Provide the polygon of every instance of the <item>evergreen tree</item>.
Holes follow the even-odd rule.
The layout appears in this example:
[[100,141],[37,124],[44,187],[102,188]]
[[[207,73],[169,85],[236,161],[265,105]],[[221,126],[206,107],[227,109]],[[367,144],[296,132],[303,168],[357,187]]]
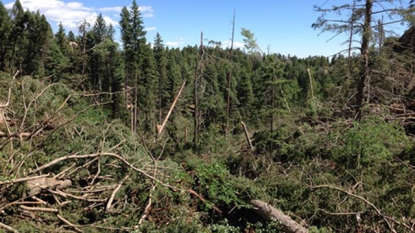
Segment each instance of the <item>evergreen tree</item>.
[[58,31],[55,35],[55,39],[56,43],[59,47],[59,48],[63,54],[68,54],[70,49],[70,45],[69,42],[70,42],[66,35],[65,30],[62,24],[63,23],[59,23],[58,27]]
[[143,74],[139,77],[138,84],[138,109],[140,109],[143,114],[143,121],[142,125],[147,132],[154,131],[156,124],[156,115],[158,103],[157,97],[158,89],[158,79],[157,68],[153,52],[149,44],[144,47],[143,55],[144,59],[141,68]]
[[122,8],[120,25],[121,27],[121,35],[124,51],[124,57],[126,73],[125,78],[125,85],[129,96],[130,96],[128,105],[132,107],[130,116],[131,122],[131,131],[136,133],[137,115],[138,111],[137,107],[138,103],[138,88],[140,77],[143,74],[141,69],[143,60],[143,50],[146,45],[146,41],[145,37],[146,33],[144,30],[143,22],[141,17],[141,13],[135,0],[133,1],[129,11],[126,6]]
[[75,33],[74,35],[73,31],[69,31],[67,37],[69,42],[75,42],[76,38],[75,40]]
[[20,71],[22,67],[20,65],[23,58],[24,48],[26,47],[27,41],[25,40],[24,33],[26,21],[25,16],[22,5],[19,0],[16,0],[11,10],[11,18],[13,23],[12,30],[8,40],[11,50],[10,65],[13,70],[20,69]]
[[91,83],[94,89],[100,92],[104,91],[103,90],[102,85],[103,80],[103,76],[105,73],[105,65],[104,60],[107,55],[105,49],[97,49],[95,48],[106,39],[108,35],[108,30],[104,19],[102,15],[103,14],[99,14],[96,19],[95,23],[92,30],[93,37],[91,46],[94,48],[91,55],[93,61],[90,63],[91,77],[92,78]]
[[158,117],[159,122],[163,121],[162,120],[162,114],[164,109],[165,111],[172,99],[169,92],[169,85],[170,87],[169,81],[172,81],[167,79],[167,70],[166,72],[167,60],[162,38],[159,33],[157,33],[154,41],[153,50],[154,55],[157,68],[158,84],[158,106],[159,110]]
[[44,15],[41,15],[39,11],[33,13],[26,11],[25,13],[27,21],[27,28],[25,32],[28,42],[22,66],[23,66],[26,73],[31,74],[39,74],[43,76],[45,72],[44,71],[45,61],[46,55],[52,40],[52,31],[49,24],[46,19]]
[[8,60],[9,60],[9,39],[13,39],[10,36],[10,35],[12,31],[12,22],[7,10],[4,6],[2,2],[0,0],[0,70],[3,71],[6,69]]

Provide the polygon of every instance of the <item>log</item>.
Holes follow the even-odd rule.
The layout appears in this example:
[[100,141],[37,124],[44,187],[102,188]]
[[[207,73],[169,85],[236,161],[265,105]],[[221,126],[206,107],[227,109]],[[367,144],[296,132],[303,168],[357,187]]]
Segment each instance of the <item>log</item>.
[[288,216],[281,211],[269,204],[260,200],[251,200],[249,203],[254,207],[254,211],[263,218],[269,221],[273,219],[274,219],[279,223],[281,224],[285,232],[290,233],[308,233],[308,230],[298,223],[293,220]]
[[30,180],[26,183],[30,191],[28,194],[32,196],[41,193],[42,189],[53,189],[51,190],[60,189],[64,189],[72,186],[72,184],[71,180],[59,180],[52,178],[41,177],[36,179]]

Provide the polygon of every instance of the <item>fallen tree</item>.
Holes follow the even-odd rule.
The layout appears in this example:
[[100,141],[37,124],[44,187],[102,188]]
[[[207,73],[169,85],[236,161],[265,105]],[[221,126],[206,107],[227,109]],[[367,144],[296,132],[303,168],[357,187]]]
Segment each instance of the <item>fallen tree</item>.
[[250,204],[254,207],[254,211],[259,215],[265,219],[269,221],[274,220],[281,224],[286,233],[308,233],[308,230],[298,223],[291,219],[288,215],[284,214],[281,210],[279,210],[268,203],[265,202],[260,200],[250,200]]

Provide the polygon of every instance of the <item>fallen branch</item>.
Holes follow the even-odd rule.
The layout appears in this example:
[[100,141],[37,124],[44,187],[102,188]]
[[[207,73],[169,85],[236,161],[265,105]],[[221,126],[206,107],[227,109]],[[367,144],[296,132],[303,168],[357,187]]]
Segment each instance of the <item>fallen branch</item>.
[[9,231],[16,233],[17,233],[19,232],[15,229],[7,225],[0,222],[0,227],[4,228]]
[[[205,198],[204,198],[199,194],[195,191],[191,189],[186,190],[191,194],[195,196],[201,200],[201,201],[205,203],[207,202]],[[223,212],[219,209],[218,209],[214,204],[212,208],[214,208],[212,209],[219,213],[221,213]]]
[[249,203],[254,207],[254,211],[258,213],[260,216],[269,221],[274,219],[279,223],[280,223],[285,231],[285,232],[290,233],[308,233],[308,230],[293,220],[288,216],[281,211],[277,209],[269,204],[260,200],[251,200]]
[[[113,153],[95,153],[97,154],[75,155],[69,155],[58,158],[30,172],[31,173],[35,173],[54,165],[62,161],[69,159],[95,158],[99,156],[110,156],[116,158],[122,162],[135,171],[140,173],[146,177],[158,183],[163,186],[171,189],[175,191],[186,191],[192,194],[198,198],[203,202],[206,202],[206,199],[205,199],[200,195],[193,190],[190,189],[186,190],[175,187],[165,183],[154,177],[145,172],[144,170],[137,168],[131,164],[122,157],[120,155]],[[56,194],[62,195],[62,193],[65,195],[70,195],[64,192],[57,190],[58,191],[48,190]],[[213,209],[219,213],[222,213],[221,209],[220,211],[216,206],[213,206]],[[95,201],[99,202],[103,200],[100,199],[94,200],[89,199],[86,201]],[[80,199],[82,198],[78,197],[71,195],[75,198]],[[87,198],[83,198],[84,200]]]
[[32,133],[24,132],[18,132],[9,134],[2,131],[0,131],[0,138],[8,137],[7,138],[6,140],[12,138],[12,137],[21,138],[25,137],[26,138],[32,135],[30,134]]
[[63,192],[64,191],[58,190],[48,190],[50,193],[61,196],[66,198],[69,197],[79,200],[83,200],[89,202],[100,202],[102,203],[107,201],[107,199],[89,198],[87,197],[90,196],[86,194],[82,196],[78,196]]
[[107,203],[106,207],[106,211],[109,212],[112,206],[111,206],[117,192],[121,189],[122,185],[129,177],[129,175],[126,175],[120,182],[118,185],[113,191]]
[[154,192],[156,186],[157,185],[153,184],[152,188],[151,188],[148,200],[148,202],[144,210],[144,212],[138,223],[138,225],[141,225],[148,216],[150,213],[152,202],[152,192]]
[[411,227],[405,224],[390,217],[383,214],[380,209],[379,209],[372,203],[368,200],[361,196],[357,195],[353,193],[338,187],[330,185],[321,185],[317,186],[312,186],[310,187],[314,189],[321,188],[327,188],[336,190],[344,193],[350,196],[362,201],[374,209],[378,215],[382,217],[386,223],[392,233],[397,231],[395,230],[390,222],[391,221],[395,222],[396,224],[404,226],[409,229],[413,229]]
[[65,223],[69,226],[73,228],[76,232],[83,232],[82,230],[78,228],[73,224],[61,216],[62,215],[57,214],[57,218],[64,222]]
[[0,105],[0,108],[4,108],[8,107],[9,103],[10,105],[11,95],[12,91],[13,83],[19,73],[19,71],[18,69],[12,78],[12,83],[11,83],[8,91],[8,95],[6,103]]
[[113,153],[95,153],[97,154],[76,155],[69,155],[58,158],[34,170],[29,173],[35,173],[52,166],[62,161],[69,159],[78,159],[91,158],[95,158],[99,156],[110,156],[116,158],[122,162],[135,171],[139,172],[140,173],[146,177],[157,182],[166,187],[170,188],[174,190],[178,190],[178,188],[172,186],[164,183],[156,178],[148,174],[144,171],[141,169],[137,168],[131,164],[127,161],[121,156],[117,154]]
[[32,177],[27,177],[14,180],[10,180],[2,181],[1,180],[0,185],[8,184],[12,184],[26,181],[38,179],[40,178],[49,176],[49,174],[43,174],[45,175],[41,175]]
[[59,212],[59,210],[54,208],[50,208],[36,207],[31,207],[23,205],[21,205],[18,207],[24,210],[33,211],[51,212]]

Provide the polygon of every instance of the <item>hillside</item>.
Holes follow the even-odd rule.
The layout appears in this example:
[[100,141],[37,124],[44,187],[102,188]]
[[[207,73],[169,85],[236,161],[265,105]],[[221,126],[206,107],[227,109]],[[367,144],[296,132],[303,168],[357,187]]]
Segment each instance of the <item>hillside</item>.
[[[305,58],[259,52],[251,31],[245,30],[247,50],[224,49],[217,45],[204,43],[203,34],[200,45],[181,48],[167,48],[159,33],[151,46],[145,39],[139,9],[134,0],[131,8],[123,7],[121,23],[123,45],[114,42],[114,29],[99,15],[93,27],[80,23],[80,33],[66,32],[62,25],[57,33],[53,34],[44,16],[37,12],[26,11],[17,0],[14,9],[6,10],[0,1],[0,53],[0,230],[12,232],[412,232],[415,219],[415,197],[413,193],[415,171],[414,126],[415,106],[413,65],[414,59],[413,49],[407,39],[410,29],[401,39],[388,37],[380,47],[368,40],[361,49],[364,53],[347,56],[340,54],[330,57],[312,56]],[[396,43],[406,48],[397,50]]]

